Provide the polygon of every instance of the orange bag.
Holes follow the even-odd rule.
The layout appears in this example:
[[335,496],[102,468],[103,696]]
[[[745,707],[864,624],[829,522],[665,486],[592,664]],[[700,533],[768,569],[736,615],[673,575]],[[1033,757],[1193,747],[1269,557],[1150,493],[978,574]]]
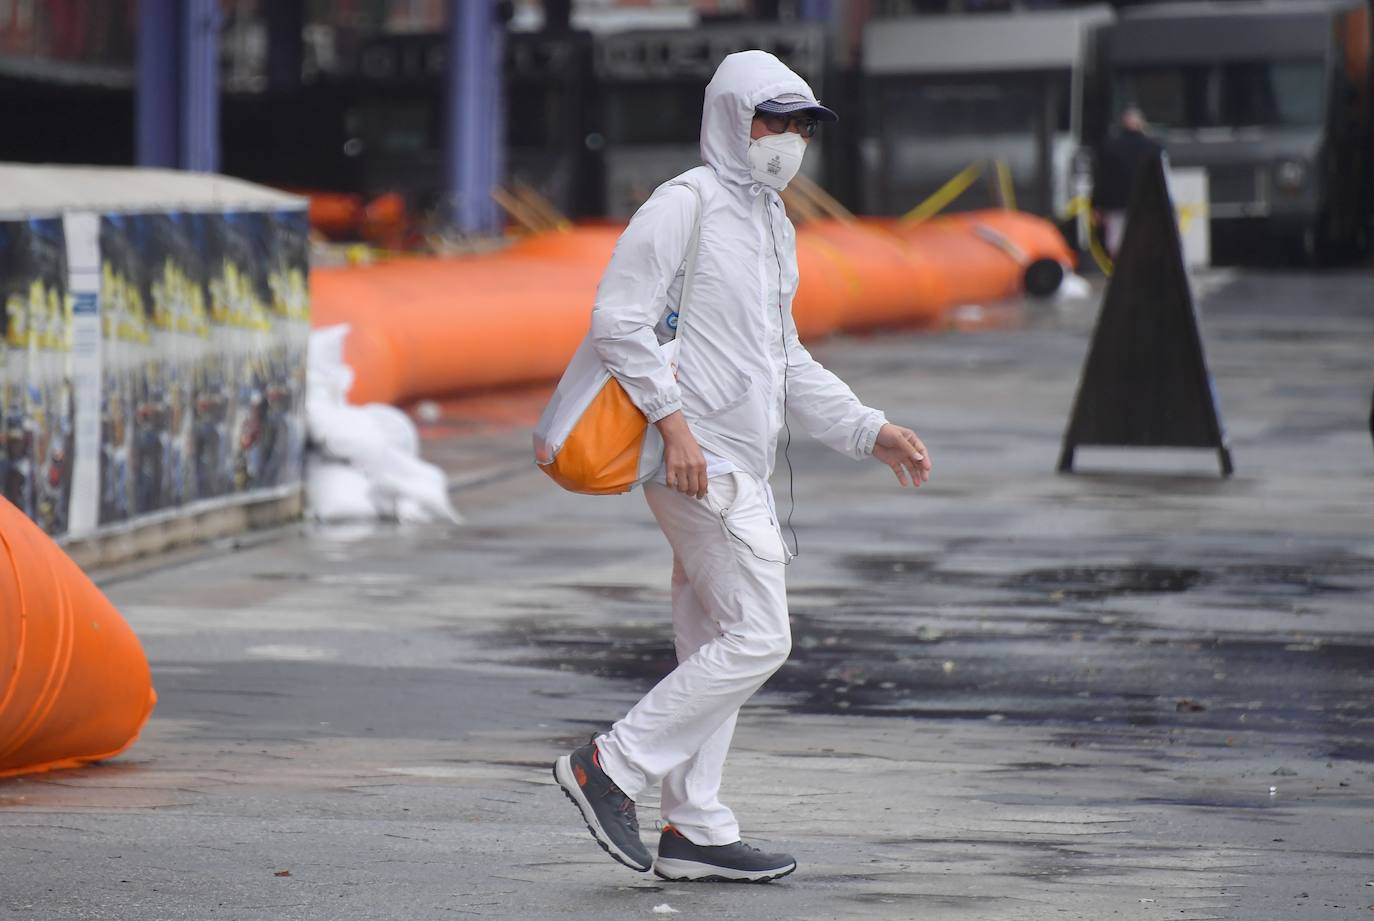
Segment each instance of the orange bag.
[[[651,478],[661,466],[663,446],[661,437],[599,358],[588,334],[577,349],[534,430],[535,463],[559,485],[572,492],[596,495],[624,493]],[[693,283],[700,235],[700,202],[685,258],[686,270],[677,312],[677,328],[679,332]],[[669,367],[675,368],[678,341],[677,337],[659,346]]]

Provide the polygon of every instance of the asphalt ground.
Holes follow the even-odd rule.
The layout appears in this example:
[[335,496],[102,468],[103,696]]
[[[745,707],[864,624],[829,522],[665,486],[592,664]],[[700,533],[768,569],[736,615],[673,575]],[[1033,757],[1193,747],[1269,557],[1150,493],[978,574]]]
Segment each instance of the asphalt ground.
[[[706,917],[752,919],[1348,919],[1374,917],[1374,451],[1368,424],[1374,376],[1374,293],[1368,273],[1294,274],[1214,271],[1196,279],[1208,358],[1237,470],[1225,480],[1209,451],[1080,449],[1077,474],[1054,471],[1098,301],[999,305],[956,311],[953,329],[832,339],[813,349],[867,400],[920,432],[934,456],[934,477],[918,491],[899,491],[889,471],[797,441],[774,484],[782,509],[791,508],[802,554],[789,571],[794,657],[743,713],[724,786],[751,842],[794,852],[801,869],[773,885],[669,884],[615,865],[595,846],[549,776],[552,759],[618,717],[670,664],[667,549],[639,496],[594,499],[563,494],[528,464],[528,429],[542,390],[450,401],[426,432],[426,453],[451,471],[464,526],[284,528],[96,576],[145,642],[161,702],[141,741],[124,756],[99,766],[0,782],[0,916],[40,919],[338,919]],[[656,810],[647,800],[639,811],[649,843]]]

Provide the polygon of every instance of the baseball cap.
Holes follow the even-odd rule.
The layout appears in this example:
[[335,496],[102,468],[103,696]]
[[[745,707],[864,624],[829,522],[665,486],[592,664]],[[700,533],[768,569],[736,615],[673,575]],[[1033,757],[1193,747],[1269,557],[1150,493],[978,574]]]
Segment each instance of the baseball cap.
[[838,122],[838,116],[834,111],[815,100],[798,93],[788,93],[757,104],[756,110],[772,114],[785,115],[803,111],[807,112],[819,121],[826,122]]

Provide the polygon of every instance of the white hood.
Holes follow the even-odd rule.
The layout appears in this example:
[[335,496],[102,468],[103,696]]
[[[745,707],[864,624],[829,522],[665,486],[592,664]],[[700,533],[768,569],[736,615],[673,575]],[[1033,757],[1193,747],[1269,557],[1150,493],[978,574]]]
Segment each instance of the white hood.
[[808,84],[772,54],[756,50],[733,53],[725,57],[705,90],[700,141],[701,157],[723,184],[749,186],[754,184],[747,155],[754,111],[758,104],[786,93],[797,93],[812,101],[816,98]]

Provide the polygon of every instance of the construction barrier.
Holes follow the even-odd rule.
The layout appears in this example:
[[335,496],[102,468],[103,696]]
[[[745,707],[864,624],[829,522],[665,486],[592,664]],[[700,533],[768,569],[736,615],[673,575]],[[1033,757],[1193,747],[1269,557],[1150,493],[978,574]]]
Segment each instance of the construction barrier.
[[147,661],[136,636],[106,598],[65,553],[14,505],[0,498],[0,777],[72,766],[113,757],[133,744],[157,702]]
[[[623,227],[599,225],[531,235],[496,253],[449,258],[407,258],[375,265],[317,269],[312,276],[313,323],[320,327],[346,322],[353,328],[344,352],[356,375],[350,401],[401,403],[426,397],[557,378],[586,331],[597,284]],[[929,218],[916,222],[820,218],[801,224],[796,241],[801,284],[793,303],[793,315],[803,339],[816,339],[839,331],[936,325],[951,307],[1006,298],[1022,292],[1033,266],[1072,266],[1074,255],[1052,224],[1018,212],[995,210]]]

